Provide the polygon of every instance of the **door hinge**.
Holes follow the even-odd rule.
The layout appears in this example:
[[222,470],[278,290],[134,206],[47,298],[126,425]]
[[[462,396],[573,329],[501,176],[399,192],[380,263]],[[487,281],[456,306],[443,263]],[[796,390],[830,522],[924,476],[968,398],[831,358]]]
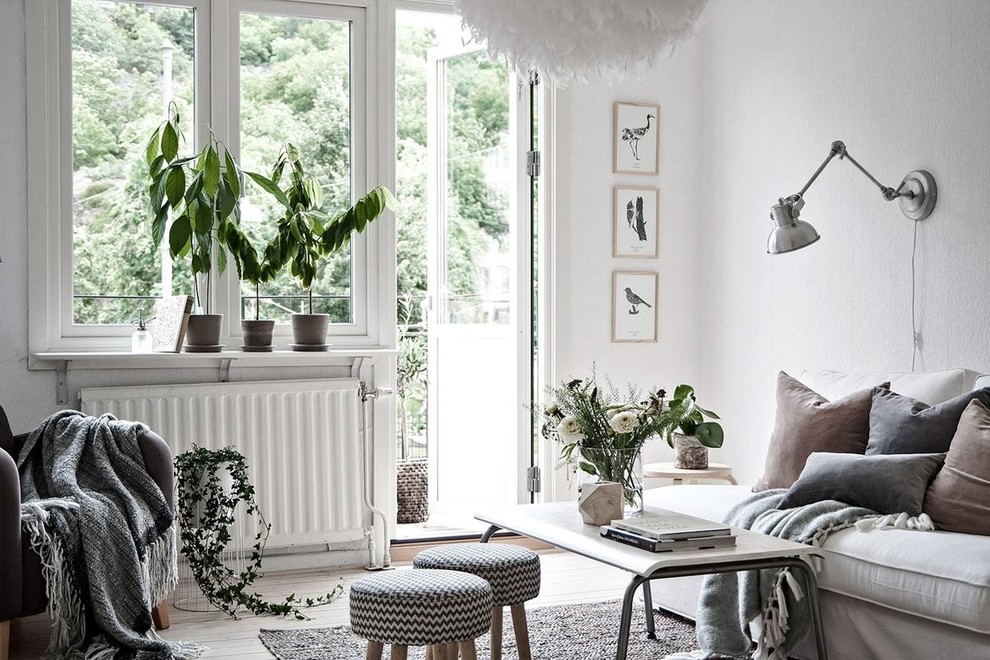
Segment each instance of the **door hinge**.
[[537,466],[532,466],[527,469],[526,479],[528,492],[535,493],[541,492],[541,479],[540,468]]
[[540,175],[541,155],[537,149],[532,151],[528,151],[526,155],[526,171],[528,176],[533,177],[537,177]]

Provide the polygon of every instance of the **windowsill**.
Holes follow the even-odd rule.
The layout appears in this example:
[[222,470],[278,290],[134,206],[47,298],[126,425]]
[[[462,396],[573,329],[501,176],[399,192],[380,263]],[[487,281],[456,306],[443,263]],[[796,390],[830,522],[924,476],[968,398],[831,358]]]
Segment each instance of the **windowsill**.
[[368,358],[383,357],[397,354],[398,350],[376,346],[372,347],[347,347],[333,348],[323,352],[299,352],[278,349],[267,353],[259,353],[230,350],[214,353],[135,353],[119,351],[98,351],[42,352],[30,354],[28,367],[32,370],[55,370],[61,361],[69,369],[92,370],[107,369],[214,368],[226,365],[234,367],[313,367],[351,365],[356,358]]

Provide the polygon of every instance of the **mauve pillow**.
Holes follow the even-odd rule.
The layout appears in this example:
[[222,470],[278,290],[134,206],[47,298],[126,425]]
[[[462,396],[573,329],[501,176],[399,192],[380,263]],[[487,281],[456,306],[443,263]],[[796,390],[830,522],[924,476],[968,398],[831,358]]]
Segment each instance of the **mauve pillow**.
[[867,455],[890,454],[943,453],[947,452],[963,411],[973,399],[990,406],[990,387],[969,392],[934,406],[895,393],[884,387],[878,387],[873,389],[873,399],[870,420],[869,440],[866,450]]
[[811,452],[828,452],[862,454],[865,450],[869,435],[869,424],[872,390],[865,389],[831,402],[787,374],[780,371],[777,382],[777,403],[775,425],[768,448],[764,472],[752,490],[756,492],[773,488],[789,488],[799,477]]
[[826,500],[834,500],[888,514],[907,513],[914,517],[921,513],[926,491],[933,477],[943,464],[944,454],[927,454],[865,455],[817,452],[810,455],[799,479],[793,484],[779,504],[778,509],[792,508]]
[[943,467],[937,475],[928,490],[924,503],[924,511],[931,517],[937,528],[949,531],[985,535],[990,535],[990,409],[978,400],[972,400],[962,414]]

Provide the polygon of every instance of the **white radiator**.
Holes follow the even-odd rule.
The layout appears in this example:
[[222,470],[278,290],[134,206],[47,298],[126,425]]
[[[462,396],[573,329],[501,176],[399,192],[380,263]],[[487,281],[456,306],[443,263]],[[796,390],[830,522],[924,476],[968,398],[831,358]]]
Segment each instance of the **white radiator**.
[[[360,383],[355,378],[315,381],[283,381],[96,388],[80,389],[82,413],[97,415],[108,412],[121,419],[143,422],[166,440],[175,456],[191,448],[192,444],[212,449],[233,446],[246,457],[256,491],[256,499],[263,516],[273,525],[268,547],[354,541],[366,537],[371,523],[362,502],[361,410]],[[243,541],[248,548],[257,528],[245,519]]]

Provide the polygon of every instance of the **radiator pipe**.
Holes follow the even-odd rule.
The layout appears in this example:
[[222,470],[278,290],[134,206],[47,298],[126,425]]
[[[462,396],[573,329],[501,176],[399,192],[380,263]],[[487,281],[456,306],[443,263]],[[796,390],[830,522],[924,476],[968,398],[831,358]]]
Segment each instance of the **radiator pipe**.
[[369,400],[377,400],[380,396],[389,395],[395,392],[390,388],[367,388],[362,380],[359,390],[362,403],[362,466],[365,482],[363,490],[364,504],[374,517],[376,516],[381,520],[383,527],[384,546],[383,563],[377,565],[374,524],[371,531],[369,546],[369,565],[366,570],[391,570],[389,530],[387,517],[384,512],[372,504],[371,491],[371,478],[369,464],[369,455],[367,404]]

